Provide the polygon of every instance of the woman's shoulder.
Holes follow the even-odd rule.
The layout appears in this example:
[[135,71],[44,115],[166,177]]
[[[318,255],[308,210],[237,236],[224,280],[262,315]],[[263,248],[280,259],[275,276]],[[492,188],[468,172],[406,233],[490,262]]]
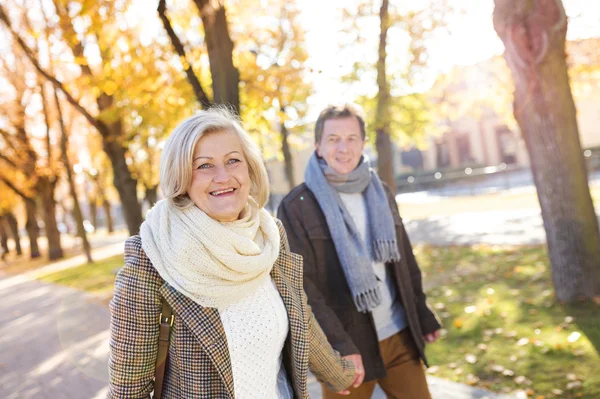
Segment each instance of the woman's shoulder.
[[124,250],[124,265],[122,270],[129,272],[126,274],[131,274],[144,277],[150,279],[161,279],[157,271],[143,249],[142,244],[142,239],[138,234],[130,237],[125,241]]

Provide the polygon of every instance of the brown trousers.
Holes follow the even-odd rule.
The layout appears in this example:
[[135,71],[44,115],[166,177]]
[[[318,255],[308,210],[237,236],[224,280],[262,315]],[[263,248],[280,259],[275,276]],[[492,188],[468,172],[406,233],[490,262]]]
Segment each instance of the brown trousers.
[[350,395],[344,396],[338,395],[322,384],[323,399],[338,399],[342,398],[357,399],[370,399],[378,383],[389,399],[431,399],[425,375],[424,369],[412,338],[409,331],[406,329],[401,332],[379,342],[380,349],[387,372],[386,378],[366,382],[357,388],[350,388]]

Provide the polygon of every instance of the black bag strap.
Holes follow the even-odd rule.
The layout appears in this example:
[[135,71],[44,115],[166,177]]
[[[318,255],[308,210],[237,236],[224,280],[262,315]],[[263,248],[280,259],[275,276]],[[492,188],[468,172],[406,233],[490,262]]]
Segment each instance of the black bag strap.
[[154,392],[153,399],[161,399],[162,395],[163,382],[168,354],[171,328],[172,328],[174,320],[174,315],[171,308],[165,299],[162,297],[162,309],[159,320],[159,333],[158,350],[155,368]]

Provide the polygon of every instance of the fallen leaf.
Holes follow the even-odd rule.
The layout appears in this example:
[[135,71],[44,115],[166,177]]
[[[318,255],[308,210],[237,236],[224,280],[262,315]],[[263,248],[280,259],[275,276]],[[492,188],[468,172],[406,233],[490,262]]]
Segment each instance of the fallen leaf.
[[479,378],[478,377],[473,375],[474,374],[468,374],[467,377],[467,384],[472,386],[479,382]]
[[526,377],[522,376],[518,376],[514,378],[514,382],[517,384],[524,384],[526,380]]
[[569,341],[567,342],[573,343],[577,341],[581,336],[581,333],[577,332],[572,332],[569,336],[567,340]]
[[493,371],[500,373],[502,373],[505,369],[505,367],[501,365],[496,364],[491,367]]

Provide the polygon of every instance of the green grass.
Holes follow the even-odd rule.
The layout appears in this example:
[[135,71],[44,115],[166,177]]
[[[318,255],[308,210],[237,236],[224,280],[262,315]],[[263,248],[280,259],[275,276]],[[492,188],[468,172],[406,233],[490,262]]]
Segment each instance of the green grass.
[[554,300],[546,252],[543,247],[524,247],[509,249],[479,246],[442,248],[422,247],[415,250],[427,280],[433,280],[435,287],[428,290],[429,302],[442,318],[445,325],[445,334],[441,340],[429,346],[427,352],[431,364],[438,366],[429,370],[433,375],[501,392],[526,391],[532,398],[600,398],[600,356],[600,307],[591,303],[563,307]]
[[123,255],[119,255],[96,262],[92,264],[85,264],[41,277],[40,279],[44,281],[68,286],[84,290],[106,299],[111,297],[117,269],[123,266]]

